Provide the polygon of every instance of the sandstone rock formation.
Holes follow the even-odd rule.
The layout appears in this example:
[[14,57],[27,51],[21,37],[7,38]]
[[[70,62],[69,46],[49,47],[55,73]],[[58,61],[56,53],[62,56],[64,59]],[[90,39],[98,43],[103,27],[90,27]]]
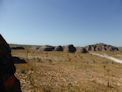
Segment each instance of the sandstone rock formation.
[[76,47],[75,49],[74,45],[70,44],[72,45],[64,46],[64,51],[72,53],[76,52]]
[[63,51],[63,47],[61,46],[57,46],[56,48],[55,46],[55,51]]
[[87,48],[81,48],[80,51],[82,53],[87,53],[89,52],[85,49]]
[[53,46],[46,45],[41,47],[38,49],[41,51],[54,51],[55,47]]
[[111,45],[108,45],[103,43],[99,43],[97,44],[89,45],[85,47],[84,48],[88,51],[118,51],[119,49],[118,48]]

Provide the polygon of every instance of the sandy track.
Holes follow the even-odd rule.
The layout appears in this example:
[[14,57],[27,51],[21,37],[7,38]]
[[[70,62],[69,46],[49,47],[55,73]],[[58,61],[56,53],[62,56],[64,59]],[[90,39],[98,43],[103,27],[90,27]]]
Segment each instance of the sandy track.
[[111,60],[115,62],[120,63],[122,64],[122,60],[116,58],[108,55],[106,54],[102,55],[97,53],[90,53],[90,54],[104,58]]

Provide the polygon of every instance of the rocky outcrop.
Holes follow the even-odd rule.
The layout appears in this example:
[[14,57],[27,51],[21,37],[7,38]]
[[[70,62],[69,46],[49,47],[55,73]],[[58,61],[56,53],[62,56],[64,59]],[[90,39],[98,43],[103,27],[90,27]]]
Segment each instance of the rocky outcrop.
[[102,43],[97,43],[99,44],[89,45],[85,47],[84,48],[88,51],[118,51],[119,49],[118,48],[111,45],[109,45]]
[[87,53],[89,52],[85,49],[87,48],[81,48],[80,51],[82,53]]
[[62,46],[56,46],[55,49],[55,51],[63,51],[64,50]]
[[76,47],[73,47],[75,46],[71,44],[71,45],[64,46],[64,51],[67,52],[73,53],[76,52]]
[[55,47],[53,46],[46,45],[41,47],[40,46],[39,51],[54,51]]

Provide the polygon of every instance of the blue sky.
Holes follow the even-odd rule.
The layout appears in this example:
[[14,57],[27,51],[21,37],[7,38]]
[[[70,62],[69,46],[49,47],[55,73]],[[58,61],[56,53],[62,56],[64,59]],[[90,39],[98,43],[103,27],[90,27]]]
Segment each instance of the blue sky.
[[122,46],[122,0],[0,0],[0,32],[6,39],[9,43],[26,44],[42,44],[59,45],[59,44],[63,45],[68,44],[81,45],[85,45],[95,43],[102,42],[110,44],[117,46]]

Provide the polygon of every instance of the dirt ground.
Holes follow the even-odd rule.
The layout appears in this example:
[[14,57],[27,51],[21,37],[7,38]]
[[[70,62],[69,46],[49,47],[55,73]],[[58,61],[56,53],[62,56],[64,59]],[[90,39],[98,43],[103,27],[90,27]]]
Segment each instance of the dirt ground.
[[[20,79],[23,92],[121,92],[122,88],[122,64],[119,64],[114,62],[107,59],[102,58],[88,54],[75,53],[57,52],[43,52],[28,50],[13,50],[12,52],[13,56],[16,56],[25,59],[27,63],[23,64],[17,64],[15,65],[17,70],[16,73],[17,78]],[[119,52],[104,52],[112,55],[116,57],[122,58],[122,53],[121,51]]]

